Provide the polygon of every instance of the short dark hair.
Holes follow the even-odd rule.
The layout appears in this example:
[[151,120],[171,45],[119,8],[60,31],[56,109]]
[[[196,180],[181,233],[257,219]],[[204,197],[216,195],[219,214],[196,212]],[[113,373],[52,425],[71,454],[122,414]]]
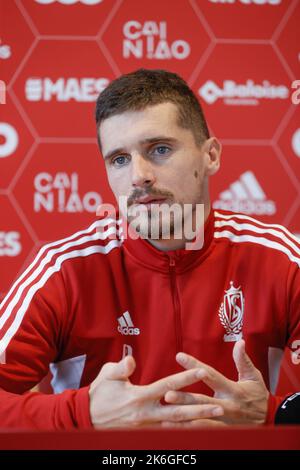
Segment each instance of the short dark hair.
[[96,109],[95,113],[96,121],[98,142],[100,147],[99,128],[102,121],[112,116],[128,111],[138,111],[150,106],[166,102],[174,103],[177,107],[178,111],[178,123],[180,127],[192,130],[196,143],[200,145],[209,137],[208,127],[200,104],[195,95],[184,80],[179,75],[165,70],[155,69],[141,69],[121,76],[111,82],[100,94],[96,102]]

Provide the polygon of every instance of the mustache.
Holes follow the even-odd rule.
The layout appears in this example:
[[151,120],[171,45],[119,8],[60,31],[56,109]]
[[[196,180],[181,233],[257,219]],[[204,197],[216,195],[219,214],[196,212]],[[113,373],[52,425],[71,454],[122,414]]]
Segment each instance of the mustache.
[[157,190],[159,189],[144,190],[137,188],[136,188],[128,198],[127,202],[127,206],[129,207],[137,202],[138,199],[144,197],[151,197],[155,198],[156,196],[159,197],[174,199],[173,193],[172,193],[168,191]]

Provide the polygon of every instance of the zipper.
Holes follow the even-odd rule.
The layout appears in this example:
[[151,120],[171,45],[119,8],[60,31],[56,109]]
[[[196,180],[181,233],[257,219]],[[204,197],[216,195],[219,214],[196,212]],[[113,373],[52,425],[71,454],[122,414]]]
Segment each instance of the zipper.
[[182,332],[181,317],[181,313],[179,297],[176,279],[176,262],[174,257],[169,257],[169,267],[170,275],[171,291],[173,302],[174,317],[175,329],[176,349],[176,353],[182,351]]

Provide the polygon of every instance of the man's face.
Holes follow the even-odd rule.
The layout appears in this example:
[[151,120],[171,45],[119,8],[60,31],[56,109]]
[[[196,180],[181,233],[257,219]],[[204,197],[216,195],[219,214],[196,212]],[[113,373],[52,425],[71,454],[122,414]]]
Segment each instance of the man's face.
[[[178,202],[182,207],[186,204],[207,203],[208,193],[207,177],[214,172],[208,148],[214,139],[208,139],[201,147],[196,144],[192,131],[178,126],[178,108],[172,103],[166,103],[150,106],[140,111],[130,111],[107,118],[101,123],[99,132],[109,183],[117,200],[122,196],[128,197],[128,211],[127,216],[129,223],[134,218],[133,213],[138,207],[142,208],[146,214],[145,223],[151,218],[151,207],[164,203],[170,205]],[[141,227],[141,232],[147,237],[148,231],[146,227]],[[174,220],[171,220],[171,231],[174,230]]]

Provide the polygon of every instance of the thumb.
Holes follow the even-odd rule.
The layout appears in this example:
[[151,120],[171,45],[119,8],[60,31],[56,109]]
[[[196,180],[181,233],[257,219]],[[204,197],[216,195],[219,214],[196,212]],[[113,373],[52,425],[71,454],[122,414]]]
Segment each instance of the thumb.
[[104,378],[108,380],[127,380],[133,373],[136,367],[136,362],[132,356],[127,356],[123,358],[123,359],[116,363],[108,363],[104,364],[100,374],[102,379]]
[[258,370],[257,370],[249,357],[246,353],[245,348],[245,340],[240,340],[235,343],[233,350],[233,359],[235,363],[239,376],[239,380],[242,381],[248,380],[252,380],[256,381],[260,378],[260,374]]

